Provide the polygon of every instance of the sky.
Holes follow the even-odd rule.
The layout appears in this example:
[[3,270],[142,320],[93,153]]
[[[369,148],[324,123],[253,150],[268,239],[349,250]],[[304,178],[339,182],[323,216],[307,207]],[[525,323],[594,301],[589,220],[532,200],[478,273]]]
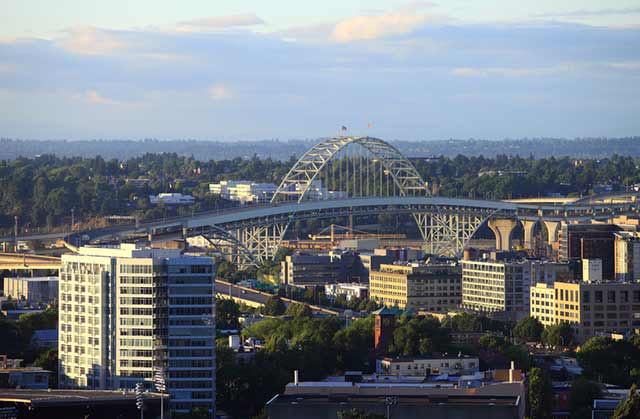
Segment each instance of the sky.
[[343,124],[351,135],[372,135],[391,140],[425,140],[459,138],[611,137],[640,135],[640,0],[519,0],[362,1],[344,0],[303,1],[273,0],[109,0],[0,0],[3,10],[0,20],[0,137],[32,139],[170,139],[241,140],[315,138],[336,135]]

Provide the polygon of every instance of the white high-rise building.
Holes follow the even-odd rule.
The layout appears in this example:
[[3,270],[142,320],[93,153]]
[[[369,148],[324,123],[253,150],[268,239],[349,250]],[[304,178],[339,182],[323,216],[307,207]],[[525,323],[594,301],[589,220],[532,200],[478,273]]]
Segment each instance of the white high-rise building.
[[123,244],[118,247],[80,247],[78,254],[63,255],[60,268],[59,343],[59,382],[61,388],[118,389],[131,389],[139,382],[144,382],[149,389],[153,389],[154,368],[164,368],[167,390],[171,395],[170,405],[173,410],[185,412],[195,408],[215,409],[215,374],[214,263],[211,258],[182,256],[178,249],[162,249],[140,248],[130,244]]

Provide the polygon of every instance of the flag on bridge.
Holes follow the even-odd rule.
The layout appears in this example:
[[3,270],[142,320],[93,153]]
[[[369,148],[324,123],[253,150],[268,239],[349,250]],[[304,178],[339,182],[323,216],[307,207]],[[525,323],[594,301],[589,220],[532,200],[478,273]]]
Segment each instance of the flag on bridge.
[[342,132],[343,131],[347,131],[347,127],[343,125],[341,127]]

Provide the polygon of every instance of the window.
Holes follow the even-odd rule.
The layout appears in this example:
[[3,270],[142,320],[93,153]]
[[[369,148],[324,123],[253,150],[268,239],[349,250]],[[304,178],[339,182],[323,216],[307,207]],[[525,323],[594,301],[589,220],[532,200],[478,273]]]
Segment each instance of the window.
[[616,301],[615,291],[607,291],[607,303],[615,303]]
[[582,298],[584,303],[590,303],[591,297],[590,299],[591,295],[590,291],[583,291],[583,294]]
[[602,303],[603,301],[603,292],[601,291],[595,291],[595,302],[598,303]]

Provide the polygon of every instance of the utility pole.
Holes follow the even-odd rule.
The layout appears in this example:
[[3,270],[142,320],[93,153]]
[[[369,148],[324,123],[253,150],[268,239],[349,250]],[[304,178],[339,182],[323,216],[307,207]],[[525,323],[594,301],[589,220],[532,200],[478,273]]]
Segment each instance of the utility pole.
[[71,208],[71,226],[70,230],[72,233],[74,229],[75,219],[74,215],[75,209],[75,208]]
[[15,215],[14,218],[14,242],[15,252],[19,251],[18,250],[18,222],[19,218],[18,215]]

